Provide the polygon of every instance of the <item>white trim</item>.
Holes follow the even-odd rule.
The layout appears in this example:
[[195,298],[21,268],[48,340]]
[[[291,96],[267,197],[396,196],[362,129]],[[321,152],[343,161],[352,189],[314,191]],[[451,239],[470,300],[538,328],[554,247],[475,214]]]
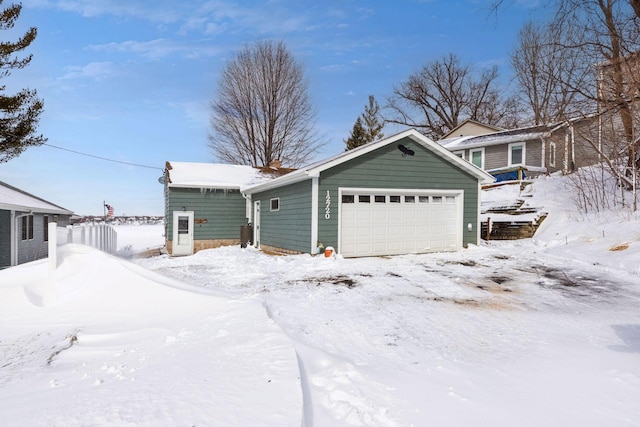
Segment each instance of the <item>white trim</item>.
[[466,160],[465,157],[465,149],[461,150],[452,151],[453,154],[459,157],[464,160]]
[[[516,142],[508,144],[508,166],[524,166],[526,163],[526,142],[521,141],[523,142]],[[521,162],[515,163],[513,163],[512,156],[512,150],[516,147],[521,147],[522,155],[522,157]]]
[[15,210],[11,210],[10,217],[11,224],[10,233],[11,244],[10,253],[10,266],[14,266],[18,264],[18,257],[17,250],[18,246],[17,237],[17,219]]
[[476,238],[476,245],[479,245],[481,242],[481,226],[482,228],[481,219],[481,205],[482,191],[482,187],[481,183],[478,183],[477,202],[477,216],[476,223],[475,225],[477,229],[476,232],[477,233]]
[[261,218],[260,211],[261,201],[259,200],[254,201],[253,218],[253,237],[254,247],[259,249],[260,247],[261,232],[260,227]]
[[[172,211],[172,223],[173,227],[172,234],[172,256],[179,256],[192,255],[194,252],[194,243],[195,239],[194,228],[194,211]],[[184,250],[184,245],[178,245],[179,235],[179,217],[187,216],[188,220],[188,230],[187,234],[190,242],[190,246]]]
[[310,253],[315,254],[317,250],[318,241],[319,213],[318,215],[319,203],[319,177],[312,177],[311,202],[311,246]]
[[554,167],[556,167],[557,158],[556,143],[552,141],[549,142],[550,148],[549,152],[550,150],[549,166]]
[[[478,147],[480,148],[470,149],[469,152],[469,163],[473,165],[474,167],[478,168],[478,167],[482,170],[486,169],[485,168],[485,148],[483,147]],[[473,153],[475,153],[476,152],[480,152],[481,154],[481,166],[478,166],[473,163]]]
[[[278,212],[280,209],[280,198],[278,197],[274,198],[272,198],[270,199],[269,204],[270,212]],[[277,208],[274,209],[273,206],[273,202],[276,201],[277,201]]]

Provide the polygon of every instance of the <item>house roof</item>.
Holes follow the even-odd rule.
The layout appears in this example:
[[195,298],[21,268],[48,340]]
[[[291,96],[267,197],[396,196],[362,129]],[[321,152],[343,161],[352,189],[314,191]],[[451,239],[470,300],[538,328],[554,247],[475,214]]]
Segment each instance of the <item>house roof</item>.
[[278,176],[291,170],[290,169],[274,168],[265,167],[261,168],[255,168],[251,166],[241,165],[206,163],[177,162],[176,161],[166,162],[167,176],[167,183],[169,187],[180,188],[221,189],[233,189],[242,190],[249,186],[259,184],[266,181],[272,180],[274,175]]
[[491,133],[504,130],[503,129],[495,126],[479,122],[475,120],[470,119],[466,119],[457,126],[448,132],[444,135],[443,135],[441,139],[446,139],[458,134],[459,130],[467,125],[474,125],[477,127],[483,128],[487,130],[486,134],[487,133]]
[[72,215],[73,212],[17,188],[0,181],[0,209],[5,210],[31,211],[39,213],[45,213],[67,215]]
[[561,124],[553,124],[549,125],[540,125],[498,132],[485,135],[475,136],[467,136],[443,139],[437,142],[442,146],[451,151],[483,147],[537,139],[547,136]]
[[250,194],[305,180],[314,177],[318,177],[321,172],[385,146],[396,142],[408,137],[434,154],[452,163],[461,169],[476,177],[483,183],[493,182],[495,180],[492,176],[478,168],[472,164],[462,159],[418,132],[414,128],[409,130],[396,134],[387,138],[369,143],[313,164],[281,177],[246,188],[243,192]]

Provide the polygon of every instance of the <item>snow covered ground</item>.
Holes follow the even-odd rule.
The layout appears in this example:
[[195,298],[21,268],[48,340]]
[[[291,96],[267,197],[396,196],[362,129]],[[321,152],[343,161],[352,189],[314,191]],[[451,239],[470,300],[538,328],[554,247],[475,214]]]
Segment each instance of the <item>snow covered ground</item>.
[[[578,215],[560,177],[539,179],[523,192],[530,204],[543,205],[549,215],[534,239],[483,244],[454,253],[349,259],[296,256],[270,256],[251,248],[228,247],[200,252],[190,257],[131,257],[162,245],[162,226],[118,226],[121,259],[75,245],[64,247],[63,263],[49,279],[46,260],[0,271],[0,417],[3,425],[33,425],[338,426],[342,425],[393,426],[513,426],[640,426],[640,217],[636,214]],[[505,187],[485,193],[485,200],[519,197],[517,187]]]

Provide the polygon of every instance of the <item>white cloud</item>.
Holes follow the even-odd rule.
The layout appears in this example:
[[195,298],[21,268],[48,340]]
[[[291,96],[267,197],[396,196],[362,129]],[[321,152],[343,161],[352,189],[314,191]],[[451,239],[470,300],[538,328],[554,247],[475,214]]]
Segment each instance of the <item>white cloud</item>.
[[172,55],[177,54],[192,58],[215,55],[220,52],[220,49],[214,46],[206,45],[203,46],[193,42],[189,43],[183,43],[165,39],[157,39],[148,41],[135,41],[131,40],[117,43],[115,42],[105,44],[89,46],[89,49],[111,53],[133,53],[147,58],[153,60],[158,60]]
[[66,73],[62,77],[62,79],[72,79],[85,78],[97,80],[103,80],[111,77],[117,74],[117,70],[111,62],[94,62],[81,66],[70,66],[65,69]]

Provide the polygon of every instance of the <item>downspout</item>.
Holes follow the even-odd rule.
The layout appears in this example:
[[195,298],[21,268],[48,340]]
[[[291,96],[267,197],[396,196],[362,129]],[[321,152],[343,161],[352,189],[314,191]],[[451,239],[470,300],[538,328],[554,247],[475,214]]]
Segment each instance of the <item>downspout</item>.
[[315,254],[318,249],[318,219],[319,199],[318,201],[319,193],[319,176],[312,176],[311,213],[311,232],[310,253]]
[[[547,139],[549,139],[545,136],[541,136],[540,139],[542,144],[541,157],[541,165],[539,165],[543,168],[546,168],[546,147]],[[547,175],[549,172],[548,167],[547,169]]]
[[13,266],[17,265],[17,229],[17,219],[14,210],[10,210],[10,225],[11,223],[10,232],[10,266]]
[[571,172],[575,171],[576,167],[575,156],[575,138],[574,127],[570,125],[571,145]]

